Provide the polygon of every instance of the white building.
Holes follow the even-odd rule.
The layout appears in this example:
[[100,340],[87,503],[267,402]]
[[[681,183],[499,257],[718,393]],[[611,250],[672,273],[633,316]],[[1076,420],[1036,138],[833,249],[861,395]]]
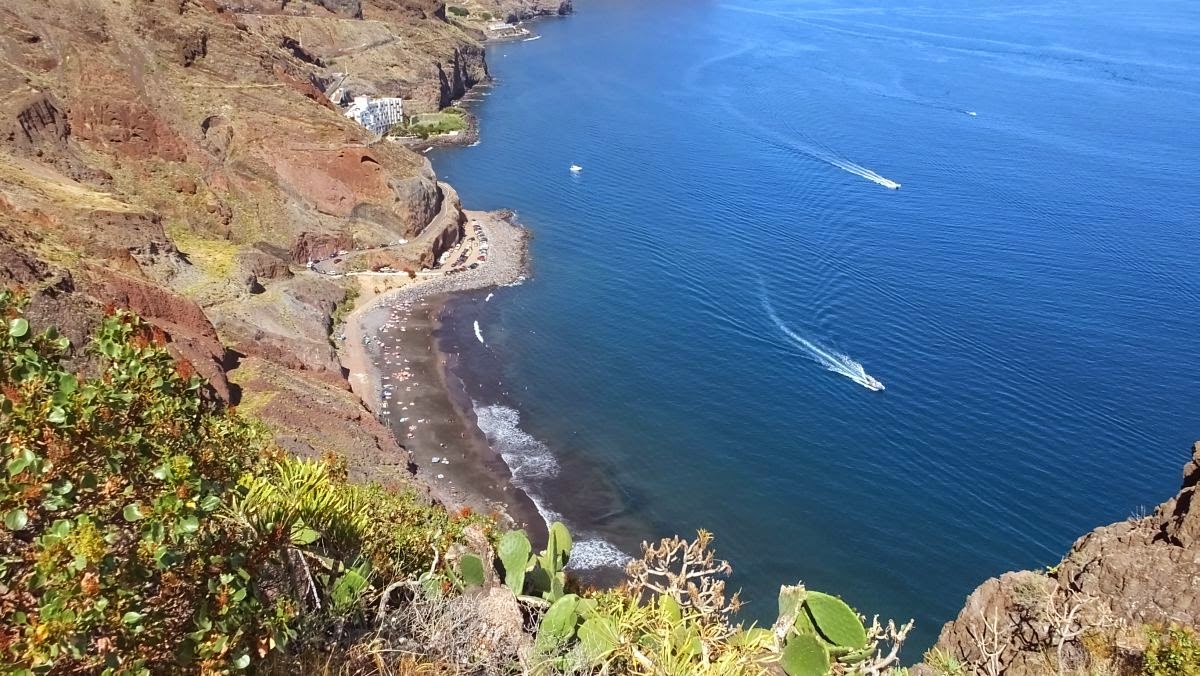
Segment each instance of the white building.
[[344,114],[376,134],[384,134],[394,125],[403,121],[403,100],[399,98],[383,98],[373,99],[367,96],[356,96]]

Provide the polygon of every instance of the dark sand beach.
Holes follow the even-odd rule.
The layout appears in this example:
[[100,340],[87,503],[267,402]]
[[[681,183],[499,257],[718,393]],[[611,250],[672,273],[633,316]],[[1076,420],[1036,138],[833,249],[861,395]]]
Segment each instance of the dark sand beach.
[[444,269],[431,271],[367,301],[347,318],[343,353],[353,389],[382,422],[391,428],[397,440],[409,453],[419,479],[429,487],[431,495],[452,509],[467,507],[477,511],[506,515],[536,537],[546,526],[530,497],[512,485],[510,471],[476,425],[471,401],[460,378],[453,373],[455,355],[445,355],[437,345],[441,314],[452,295],[475,289],[487,289],[519,281],[526,272],[526,230],[512,223],[506,213],[468,212],[467,238],[446,257],[452,266],[462,253],[469,261],[477,261],[481,239],[487,240],[487,260],[457,273],[446,274]]

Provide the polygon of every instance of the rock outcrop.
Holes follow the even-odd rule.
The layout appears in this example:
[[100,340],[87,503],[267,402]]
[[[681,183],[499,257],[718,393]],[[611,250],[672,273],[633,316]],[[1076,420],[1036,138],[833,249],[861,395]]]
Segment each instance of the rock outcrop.
[[[958,617],[944,626],[934,651],[926,657],[933,663],[950,657],[971,673],[1026,675],[1054,673],[1121,673],[1136,666],[1145,641],[1145,628],[1175,625],[1200,627],[1200,507],[1196,499],[1200,484],[1200,442],[1196,443],[1185,467],[1181,491],[1150,515],[1102,527],[1079,539],[1059,564],[1046,572],[1020,571],[988,580],[970,595]],[[940,673],[927,663],[918,666],[916,673],[930,675]]]
[[468,33],[438,18],[440,12],[395,2],[372,2],[367,7],[362,21],[331,21],[320,16],[264,13],[239,17],[247,29],[273,43],[284,45],[294,56],[296,51],[285,46],[294,44],[303,45],[303,58],[309,63],[327,64],[316,71],[331,87],[340,88],[350,96],[402,97],[407,112],[431,112],[443,108],[462,96],[473,86],[489,79],[483,48]]
[[542,16],[563,16],[569,14],[573,11],[572,0],[488,0],[481,3],[493,16],[509,23],[513,23]]

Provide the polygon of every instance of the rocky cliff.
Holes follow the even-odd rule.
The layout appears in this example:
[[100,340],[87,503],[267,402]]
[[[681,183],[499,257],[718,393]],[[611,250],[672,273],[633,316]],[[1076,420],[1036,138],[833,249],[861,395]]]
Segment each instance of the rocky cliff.
[[392,253],[396,260],[429,262],[458,237],[462,215],[457,199],[421,156],[375,138],[339,113],[323,92],[337,86],[354,93],[405,97],[413,110],[437,110],[488,76],[482,48],[471,36],[446,21],[444,3],[427,0],[0,0],[0,85],[7,94],[0,101],[0,283],[22,286],[31,298],[31,316],[60,326],[79,347],[108,306],[132,307],[163,331],[177,357],[212,383],[210,395],[258,410],[290,449],[308,455],[339,449],[360,465],[384,466],[403,456],[400,449],[348,391],[342,366],[330,343],[331,311],[347,294],[347,282],[305,270],[307,260],[354,248],[370,249],[410,239],[413,244]]
[[1171,625],[1200,628],[1200,444],[1196,443],[1184,469],[1181,491],[1149,515],[1102,527],[1079,539],[1059,564],[1043,572],[1027,571],[1008,573],[985,582],[968,597],[958,617],[944,626],[937,644],[915,672],[926,675],[952,673],[1008,674],[1061,674],[1138,673],[1148,633]]
[[480,0],[476,3],[482,9],[489,12],[498,19],[511,23],[544,16],[561,16],[569,14],[573,11],[572,0]]

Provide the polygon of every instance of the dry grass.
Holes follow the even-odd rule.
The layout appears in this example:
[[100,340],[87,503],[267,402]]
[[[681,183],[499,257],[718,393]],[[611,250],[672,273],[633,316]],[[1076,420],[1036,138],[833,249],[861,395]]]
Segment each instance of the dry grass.
[[430,662],[453,666],[457,673],[496,676],[520,673],[519,637],[520,627],[507,627],[488,616],[489,603],[483,597],[476,595],[449,596],[416,594],[410,601],[385,619],[379,638],[387,637],[386,643],[393,647],[392,654],[397,658],[405,657],[405,648],[413,650],[408,656],[420,656]]

